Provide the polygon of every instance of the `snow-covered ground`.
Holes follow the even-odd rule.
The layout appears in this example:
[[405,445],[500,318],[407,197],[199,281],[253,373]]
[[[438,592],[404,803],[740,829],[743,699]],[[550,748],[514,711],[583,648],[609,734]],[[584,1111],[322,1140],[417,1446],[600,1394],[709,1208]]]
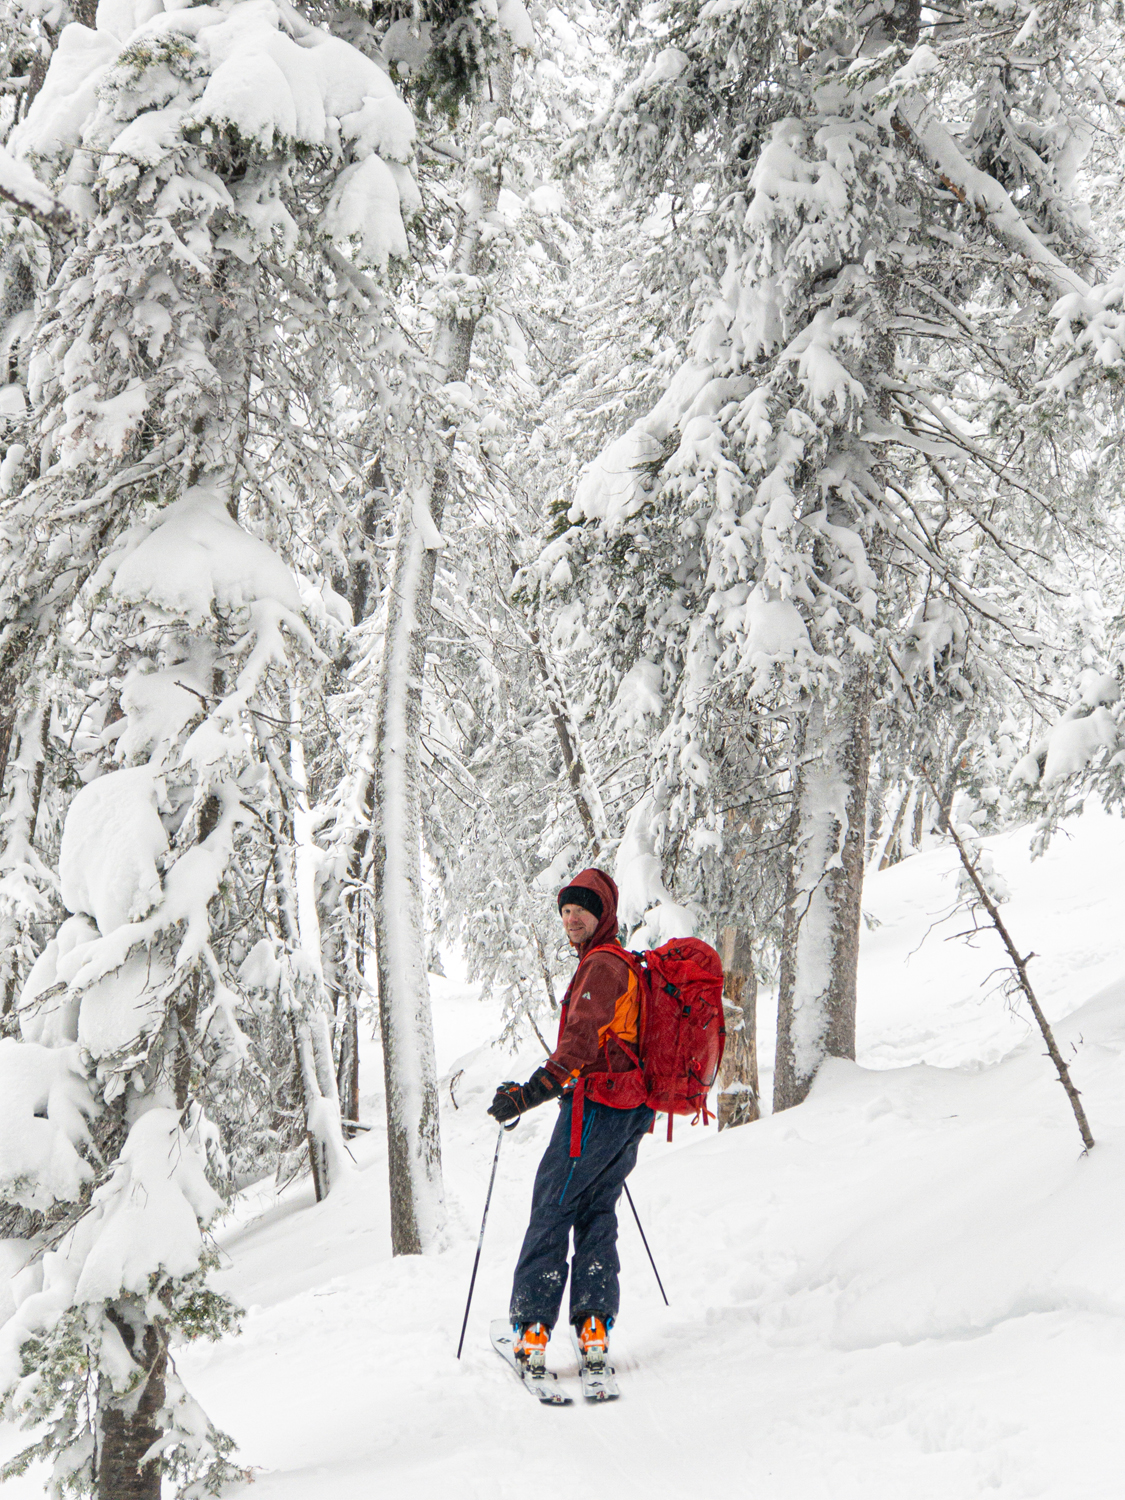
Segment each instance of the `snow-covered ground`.
[[[526,1076],[542,1053],[534,1044],[514,1060],[483,1045],[498,1019],[456,979],[434,981],[450,1226],[448,1248],[431,1258],[390,1258],[377,1047],[367,1047],[365,1116],[377,1127],[357,1145],[355,1179],[318,1209],[306,1183],[283,1194],[249,1193],[221,1235],[226,1258],[220,1280],[248,1309],[241,1338],[180,1353],[183,1378],[255,1469],[254,1500],[335,1500],[338,1495],[543,1500],[586,1493],[653,1499],[699,1492],[781,1500],[961,1500],[976,1496],[1100,1500],[1125,1494],[1121,1408],[1125,1368],[1125,924],[1121,919],[1125,823],[1090,812],[1033,864],[1019,832],[989,842],[1014,896],[1003,911],[1020,946],[1038,953],[1031,972],[1083,1093],[1098,1148],[1084,1159],[1072,1115],[1039,1041],[995,989],[1000,943],[987,932],[972,947],[946,938],[965,929],[964,914],[945,920],[956,897],[953,855],[937,848],[868,881],[860,990],[860,1063],[828,1065],[804,1107],[723,1135],[680,1127],[673,1147],[647,1139],[631,1186],[672,1303],[665,1309],[627,1209],[622,1213],[623,1308],[614,1343],[624,1396],[612,1407],[543,1409],[528,1399],[487,1345],[487,1320],[503,1313],[534,1171],[554,1111],[541,1109],[505,1139],[464,1358],[454,1355],[496,1132],[483,1110],[500,1078]],[[560,1340],[550,1358],[561,1374],[575,1370],[569,1347]],[[13,1500],[43,1492],[31,1477],[6,1487]],[[762,1003],[763,1061],[773,1043]]]

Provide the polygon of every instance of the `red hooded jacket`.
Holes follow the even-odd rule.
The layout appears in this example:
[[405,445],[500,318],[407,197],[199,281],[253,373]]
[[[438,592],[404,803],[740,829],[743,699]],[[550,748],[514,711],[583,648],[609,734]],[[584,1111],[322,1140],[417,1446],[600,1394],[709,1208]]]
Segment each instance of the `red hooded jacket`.
[[[561,1084],[582,1078],[586,1097],[613,1106],[630,1109],[645,1100],[636,1057],[640,1012],[640,986],[617,939],[617,887],[609,876],[597,869],[586,869],[567,884],[582,887],[596,894],[602,905],[602,915],[594,932],[578,950],[579,963],[565,995],[557,1047],[544,1066]],[[613,952],[592,952],[610,945],[623,954],[619,959]]]

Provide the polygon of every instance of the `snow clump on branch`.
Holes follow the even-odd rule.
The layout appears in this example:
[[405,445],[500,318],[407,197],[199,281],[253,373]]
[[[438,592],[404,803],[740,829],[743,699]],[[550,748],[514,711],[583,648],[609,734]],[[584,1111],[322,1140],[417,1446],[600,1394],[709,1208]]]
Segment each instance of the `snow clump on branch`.
[[[57,174],[61,201],[84,216],[94,212],[91,190],[98,185],[116,191],[143,178],[168,159],[180,159],[184,175],[162,190],[152,206],[158,219],[171,214],[184,194],[237,212],[244,224],[229,228],[218,247],[252,261],[259,245],[278,241],[283,254],[292,251],[298,232],[271,175],[252,168],[233,190],[191,166],[195,145],[222,136],[263,153],[300,148],[325,149],[336,163],[336,182],[321,220],[321,233],[364,265],[384,267],[390,255],[406,255],[402,200],[416,206],[416,189],[407,180],[415,142],[414,118],[383,70],[358,50],[266,0],[244,0],[228,5],[155,8],[150,0],[119,0],[99,6],[94,29],[74,23],[64,28],[43,86],[9,143],[16,157]],[[168,229],[172,256],[203,268],[210,258],[210,245],[180,240]],[[135,102],[133,118],[123,120],[115,86],[146,73],[146,90]]]

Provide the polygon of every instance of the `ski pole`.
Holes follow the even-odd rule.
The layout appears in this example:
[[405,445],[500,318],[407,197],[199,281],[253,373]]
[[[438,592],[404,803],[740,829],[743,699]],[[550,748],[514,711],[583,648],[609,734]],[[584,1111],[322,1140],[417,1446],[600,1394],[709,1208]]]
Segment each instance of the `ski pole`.
[[623,1183],[624,1189],[627,1198],[651,1264],[663,1299],[666,1306],[670,1305],[666,1294],[650,1248],[642,1226],[634,1203],[626,1183]]
[[465,1312],[456,1356],[459,1361],[461,1356],[467,1324],[479,1263],[491,1197],[496,1176],[501,1143],[506,1127],[502,1123],[498,1130],[495,1150],[475,1257],[473,1266]]

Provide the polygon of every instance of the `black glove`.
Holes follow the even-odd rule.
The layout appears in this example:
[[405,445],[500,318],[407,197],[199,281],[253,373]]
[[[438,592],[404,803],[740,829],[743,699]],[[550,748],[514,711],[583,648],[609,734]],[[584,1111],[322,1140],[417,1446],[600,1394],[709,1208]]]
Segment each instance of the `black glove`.
[[545,1068],[539,1068],[525,1084],[521,1085],[514,1082],[505,1082],[498,1087],[488,1113],[500,1123],[515,1119],[527,1110],[535,1107],[561,1092],[561,1085]]

